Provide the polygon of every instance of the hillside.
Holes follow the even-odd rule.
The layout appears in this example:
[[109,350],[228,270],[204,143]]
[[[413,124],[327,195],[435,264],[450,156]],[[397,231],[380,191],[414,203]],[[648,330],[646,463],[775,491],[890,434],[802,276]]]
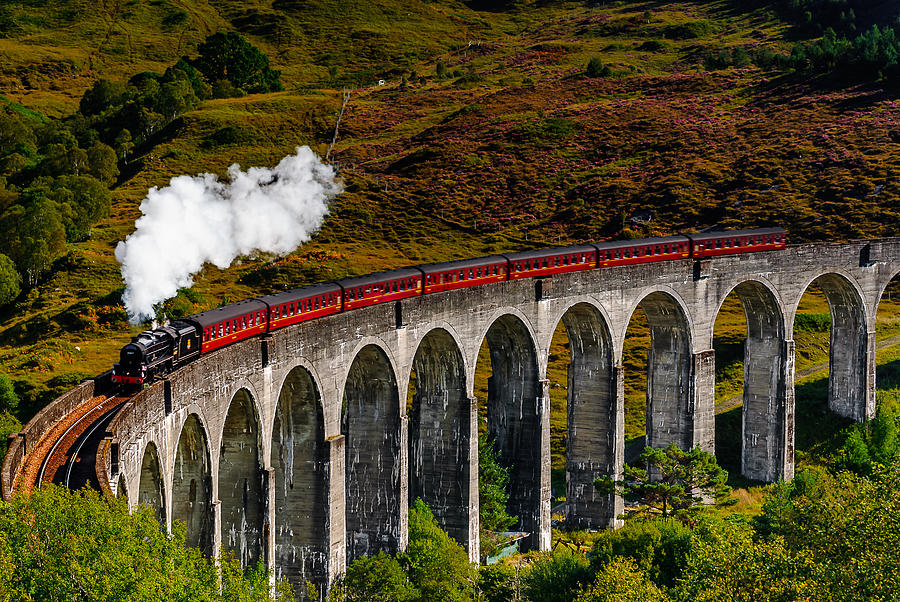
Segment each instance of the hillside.
[[[897,169],[900,119],[892,92],[876,81],[843,85],[789,69],[763,68],[733,58],[762,49],[786,57],[799,35],[768,6],[738,10],[729,2],[617,3],[591,7],[576,2],[516,3],[506,10],[484,11],[459,2],[379,0],[373,2],[180,0],[8,2],[0,10],[0,89],[12,110],[38,121],[74,113],[84,92],[100,77],[122,82],[142,71],[162,72],[215,31],[238,31],[267,54],[281,74],[284,91],[204,101],[179,116],[134,153],[113,187],[111,214],[94,227],[87,242],[73,243],[47,276],[0,314],[0,364],[27,402],[22,417],[79,377],[108,370],[120,347],[137,329],[126,325],[120,305],[122,283],[112,250],[134,227],[140,201],[151,186],[164,186],[175,174],[224,173],[229,164],[272,165],[304,143],[325,155],[345,88],[351,92],[332,158],[345,182],[346,192],[338,198],[318,237],[288,257],[244,258],[230,270],[204,269],[192,290],[167,304],[167,315],[190,313],[263,292],[409,264],[586,240],[653,235],[720,224],[729,227],[784,224],[793,241],[896,235],[898,231],[898,185],[890,175]],[[710,61],[724,52],[741,66],[718,69]],[[589,78],[584,69],[594,57],[607,68]]]

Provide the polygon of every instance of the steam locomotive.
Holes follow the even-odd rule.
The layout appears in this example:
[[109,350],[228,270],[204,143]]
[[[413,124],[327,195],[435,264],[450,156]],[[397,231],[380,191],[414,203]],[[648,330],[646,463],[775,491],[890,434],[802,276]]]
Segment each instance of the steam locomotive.
[[410,297],[508,280],[546,276],[562,273],[641,263],[783,249],[786,245],[786,233],[780,227],[748,230],[723,231],[624,241],[616,241],[489,256],[480,258],[424,265],[324,283],[246,300],[174,321],[165,326],[142,332],[121,350],[120,361],[113,366],[112,381],[126,385],[142,385],[187,363],[206,353],[241,340],[309,320],[366,306],[395,301]]

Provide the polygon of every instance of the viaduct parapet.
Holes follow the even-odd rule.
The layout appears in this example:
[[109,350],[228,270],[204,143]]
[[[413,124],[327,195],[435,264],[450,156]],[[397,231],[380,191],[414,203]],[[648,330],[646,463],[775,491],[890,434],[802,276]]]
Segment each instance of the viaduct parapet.
[[613,527],[623,509],[621,498],[599,495],[591,483],[598,475],[622,475],[624,453],[623,348],[628,322],[639,307],[646,315],[652,337],[647,356],[647,444],[714,449],[715,358],[712,344],[714,321],[725,298],[733,291],[740,297],[747,319],[741,442],[743,475],[763,482],[792,478],[794,470],[794,318],[800,298],[814,281],[826,295],[832,316],[829,405],[837,414],[859,420],[873,415],[875,395],[875,317],[881,294],[900,269],[900,238],[838,244],[793,244],[783,251],[738,254],[700,261],[678,260],[577,272],[544,279],[518,280],[417,297],[331,316],[237,344],[194,362],[133,397],[111,423],[102,461],[110,488],[131,502],[154,507],[162,524],[185,521],[189,542],[211,553],[223,546],[246,564],[260,560],[301,587],[306,580],[325,586],[353,559],[382,550],[396,552],[405,549],[409,501],[420,497],[430,505],[441,525],[477,559],[479,546],[478,443],[479,418],[473,388],[476,360],[484,340],[491,350],[486,429],[497,441],[501,459],[510,469],[510,510],[521,519],[520,529],[531,533],[529,548],[550,548],[549,388],[546,373],[551,338],[561,321],[570,335],[571,362],[568,369],[567,520],[581,527]]

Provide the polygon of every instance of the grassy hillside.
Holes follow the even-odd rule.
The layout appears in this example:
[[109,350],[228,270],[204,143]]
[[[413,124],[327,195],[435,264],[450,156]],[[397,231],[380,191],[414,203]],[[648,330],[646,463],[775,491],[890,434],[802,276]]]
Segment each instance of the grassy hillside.
[[[141,71],[162,71],[215,31],[238,31],[267,53],[284,82],[284,92],[206,101],[180,116],[129,163],[113,190],[113,209],[87,242],[72,245],[48,278],[0,312],[0,364],[32,403],[23,416],[79,375],[100,373],[112,364],[121,345],[137,330],[124,324],[120,303],[122,284],[112,250],[132,230],[140,202],[150,186],[163,186],[175,174],[224,173],[229,164],[272,165],[302,143],[326,153],[344,88],[352,90],[333,157],[347,186],[317,238],[288,257],[244,258],[229,270],[205,269],[192,289],[169,304],[169,310],[197,311],[258,293],[403,265],[592,239],[661,234],[718,223],[731,227],[777,224],[788,226],[793,241],[897,234],[899,194],[892,173],[897,169],[900,120],[892,95],[877,82],[848,88],[829,87],[795,73],[752,67],[707,71],[703,57],[726,48],[790,52],[789,28],[769,9],[736,10],[726,2],[618,3],[590,8],[579,2],[519,3],[505,12],[476,11],[462,2],[378,0],[372,2],[181,0],[26,1],[5,3],[0,10],[0,91],[17,109],[47,120],[72,113],[84,91],[99,77],[123,81]],[[634,343],[626,351],[630,406],[640,417],[640,317],[636,318]],[[739,346],[742,318],[736,305],[725,319],[727,344]],[[731,360],[719,366],[732,377],[720,392],[733,395],[740,370]],[[585,65],[596,56],[608,69],[602,77],[585,77]],[[561,336],[553,354],[561,358],[550,374],[564,370],[564,340]],[[807,351],[818,362],[820,342]]]

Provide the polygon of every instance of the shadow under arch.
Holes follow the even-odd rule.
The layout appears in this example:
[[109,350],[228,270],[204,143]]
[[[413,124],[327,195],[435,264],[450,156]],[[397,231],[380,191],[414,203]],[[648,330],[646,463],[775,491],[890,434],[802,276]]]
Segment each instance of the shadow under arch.
[[465,364],[460,348],[451,334],[443,328],[435,328],[427,333],[420,343],[413,359],[413,374],[410,379],[412,398],[409,416],[409,500],[411,505],[418,497],[428,504],[442,528],[463,546],[470,546],[475,535],[470,510],[472,501],[471,478],[472,443],[477,434],[474,419],[475,408],[467,393]]
[[283,384],[279,394],[272,434],[271,465],[275,471],[274,486],[274,561],[276,577],[288,579],[297,594],[304,595],[307,580],[322,590],[327,583],[328,543],[326,528],[328,519],[327,504],[328,494],[326,476],[328,470],[324,438],[325,428],[320,393],[313,377],[304,366],[297,366],[290,371]]
[[154,442],[149,442],[146,447],[142,459],[139,480],[137,504],[151,507],[155,512],[162,529],[166,527],[166,520],[164,486],[161,469],[161,465],[157,448]]
[[624,510],[620,498],[612,495],[600,495],[593,484],[594,479],[603,474],[616,478],[621,474],[624,451],[624,410],[621,406],[619,390],[621,379],[615,365],[615,356],[608,322],[597,308],[588,303],[581,302],[567,309],[561,318],[569,339],[570,359],[567,372],[566,473],[566,519],[570,525],[580,528],[602,528],[614,526],[618,515]]
[[[741,473],[747,478],[768,482],[792,476],[788,465],[793,463],[787,447],[793,443],[788,440],[792,422],[788,415],[793,404],[792,392],[788,390],[787,374],[788,350],[785,333],[784,311],[778,298],[764,283],[754,280],[747,280],[736,285],[723,299],[717,311],[717,317],[728,295],[736,295],[740,301],[746,322],[746,335],[743,352],[743,388],[741,414]],[[717,441],[719,448],[727,442]]]
[[183,424],[177,447],[173,473],[172,496],[172,519],[182,521],[186,527],[186,544],[201,550],[206,556],[211,557],[213,553],[213,530],[211,473],[208,441],[205,431],[197,415],[191,413]]
[[[672,294],[662,291],[653,291],[644,296],[635,308],[644,311],[649,327],[650,343],[647,353],[646,416],[646,445],[659,448],[674,443],[680,448],[686,450],[703,443],[699,439],[708,438],[712,443],[713,433],[697,435],[695,425],[696,419],[693,401],[693,362],[690,324],[682,305]],[[712,419],[712,407],[709,414]]]
[[492,375],[488,378],[487,431],[498,449],[500,462],[510,470],[508,512],[519,519],[518,529],[532,534],[524,546],[528,549],[549,549],[549,506],[550,498],[549,443],[549,405],[545,382],[539,381],[535,344],[524,322],[516,315],[506,314],[499,317],[492,323],[485,336],[490,356]]
[[380,347],[371,344],[363,347],[354,358],[347,376],[343,394],[342,432],[345,436],[346,461],[345,474],[347,549],[347,564],[360,557],[383,551],[393,554],[400,551],[404,539],[401,504],[407,504],[401,495],[402,467],[401,422],[398,387],[395,375],[388,357]]
[[260,460],[260,430],[255,403],[251,394],[246,388],[240,388],[230,402],[223,427],[218,468],[218,493],[221,515],[221,539],[223,547],[234,554],[244,569],[255,566],[262,558],[263,521],[265,513],[265,503],[262,466]]
[[803,294],[812,286],[818,286],[825,296],[828,303],[831,322],[830,333],[829,358],[828,407],[837,415],[862,422],[874,414],[874,381],[871,392],[868,384],[870,373],[874,368],[874,356],[870,357],[869,350],[874,348],[874,333],[869,337],[865,305],[857,287],[844,275],[832,272],[823,274],[811,281],[804,289]]

